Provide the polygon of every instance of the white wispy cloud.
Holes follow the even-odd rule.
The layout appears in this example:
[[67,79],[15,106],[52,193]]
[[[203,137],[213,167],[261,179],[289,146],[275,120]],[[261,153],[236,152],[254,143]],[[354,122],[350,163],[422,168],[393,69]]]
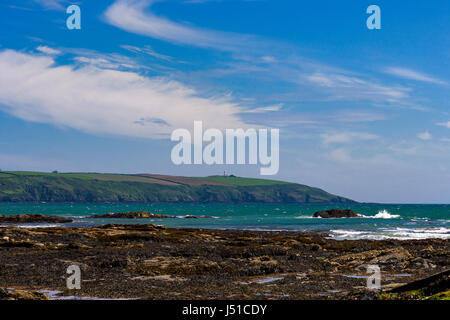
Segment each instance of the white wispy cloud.
[[40,4],[44,7],[48,9],[57,10],[62,10],[66,8],[63,6],[69,3],[68,0],[33,0],[36,2]]
[[425,131],[425,132],[420,133],[416,136],[420,139],[425,141],[433,139],[432,138],[432,136],[430,132],[429,131]]
[[438,123],[439,126],[443,126],[447,128],[450,128],[450,121],[446,121],[448,122]]
[[385,120],[388,118],[387,115],[370,111],[358,110],[344,110],[339,112],[331,118],[336,121],[353,123],[352,122],[358,123],[359,122],[372,122]]
[[275,105],[263,107],[260,107],[252,109],[247,109],[242,112],[243,113],[259,113],[274,112],[282,110],[283,104],[277,104]]
[[159,53],[154,50],[149,46],[140,47],[129,45],[121,45],[120,47],[131,52],[144,54],[160,59],[168,61],[173,61],[173,58],[169,56],[162,54]]
[[162,78],[145,77],[133,72],[104,69],[87,64],[76,68],[72,65],[56,65],[53,57],[23,53],[13,50],[2,50],[0,56],[0,103],[5,111],[23,120],[44,123],[73,128],[84,132],[102,134],[111,134],[147,138],[167,137],[175,128],[192,128],[193,120],[203,120],[205,127],[212,127],[220,129],[241,127],[246,128],[245,124],[236,114],[242,111],[241,106],[224,98],[200,98],[195,90],[179,82]]
[[140,62],[139,60],[129,56],[115,53],[100,52],[88,49],[72,48],[61,48],[62,53],[70,57],[77,65],[77,67],[81,65],[89,65],[104,69],[110,69],[126,71],[144,72],[150,70],[167,70],[168,68],[158,64],[152,64]]
[[412,80],[431,83],[442,85],[448,84],[445,81],[438,79],[411,69],[399,67],[389,67],[384,70],[386,74],[388,74],[402,78]]
[[419,151],[419,146],[415,145],[407,145],[404,143],[399,143],[401,144],[392,145],[388,147],[388,149],[398,154],[403,155],[417,155]]
[[121,59],[117,57],[107,56],[90,57],[82,56],[73,57],[75,61],[80,63],[98,67],[104,69],[119,69],[123,68],[128,69],[136,69],[141,67],[136,65],[135,66],[134,62],[127,59]]
[[378,100],[393,102],[403,99],[408,98],[410,90],[412,89],[399,86],[387,86],[375,81],[366,80],[359,77],[348,74],[341,73],[321,72],[317,72],[305,76],[306,80],[313,84],[328,90],[334,99],[357,100],[361,99]]
[[255,41],[253,36],[213,30],[178,23],[163,17],[158,16],[151,11],[152,5],[161,0],[116,0],[104,13],[105,20],[110,24],[126,31],[174,43],[190,45],[199,47],[212,48],[230,51],[237,51],[244,47],[248,47],[250,42]]
[[326,145],[330,144],[334,144],[341,143],[341,144],[348,143],[352,143],[356,141],[373,140],[378,138],[378,136],[373,134],[358,132],[344,132],[340,133],[329,133],[323,134],[321,135],[322,141]]
[[272,56],[263,56],[262,58],[261,56],[261,61],[265,63],[273,63],[278,62],[278,59],[276,57]]
[[342,163],[347,163],[353,160],[350,154],[347,150],[343,149],[334,149],[336,150],[332,150],[329,154],[329,157],[334,161]]
[[[231,60],[225,63],[225,67],[203,71],[207,75],[198,74],[199,77],[217,77],[241,75],[264,81],[277,79],[295,84],[304,87],[314,88],[307,93],[312,94],[326,95],[325,100],[339,100],[352,101],[363,100],[377,102],[397,103],[406,101],[410,96],[412,89],[397,85],[388,85],[378,80],[370,79],[364,76],[357,76],[352,72],[328,66],[322,63],[298,56],[288,57],[285,52],[295,52],[291,46],[252,35],[220,31],[176,22],[164,17],[159,16],[152,10],[155,3],[162,0],[117,0],[105,10],[103,16],[106,22],[125,31],[183,45],[187,45],[232,52],[233,56]],[[141,48],[127,45],[121,47],[134,52],[146,53],[155,57],[168,60],[168,58],[156,52],[151,48]]]
[[[285,44],[277,43],[251,35],[219,31],[176,22],[164,17],[159,16],[152,10],[155,3],[162,0],[115,0],[105,11],[103,17],[106,22],[125,31],[179,44],[233,52],[233,58],[225,63],[226,67],[213,70],[202,70],[197,74],[184,75],[187,77],[196,76],[206,82],[209,77],[240,76],[246,76],[263,81],[285,81],[300,87],[311,98],[316,100],[367,101],[374,103],[385,103],[412,108],[408,103],[412,89],[404,86],[386,84],[379,80],[352,72],[348,70],[343,70],[303,57],[287,57],[286,53],[294,50],[286,50]],[[126,61],[115,61],[111,63],[111,59],[81,55],[76,61],[83,63],[88,63],[103,67],[112,68],[117,65],[121,68],[130,68],[135,66],[131,63]],[[131,52],[149,55],[163,61],[173,62],[172,57],[157,52],[150,46],[141,47],[130,45],[121,45],[122,48]],[[388,71],[410,76],[411,72],[405,73],[406,69],[392,68]],[[437,80],[418,74],[412,73],[417,78],[429,80]],[[275,97],[279,102],[287,102],[290,97],[283,97],[279,99]],[[161,71],[163,64],[157,67],[151,66]],[[298,92],[297,87],[292,95]],[[182,80],[186,82],[191,80]]]
[[43,53],[51,55],[56,55],[61,54],[61,51],[53,48],[47,47],[49,46],[42,45],[37,47],[36,50]]

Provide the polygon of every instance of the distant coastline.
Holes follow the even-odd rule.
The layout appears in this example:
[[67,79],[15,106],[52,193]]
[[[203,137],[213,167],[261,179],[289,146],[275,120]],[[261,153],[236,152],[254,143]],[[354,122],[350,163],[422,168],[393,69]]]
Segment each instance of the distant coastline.
[[0,171],[0,202],[27,203],[31,202],[66,203],[268,203],[349,204],[358,202],[346,198],[331,194],[321,189],[299,184],[280,181],[229,176],[191,177],[181,177],[165,175],[137,174],[63,173]]

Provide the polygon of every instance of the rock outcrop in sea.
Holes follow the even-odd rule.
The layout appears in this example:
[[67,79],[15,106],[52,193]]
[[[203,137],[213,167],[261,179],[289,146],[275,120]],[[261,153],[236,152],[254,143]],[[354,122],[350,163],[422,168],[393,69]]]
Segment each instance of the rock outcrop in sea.
[[333,209],[329,210],[321,211],[314,213],[313,217],[328,218],[350,218],[359,217],[361,216],[357,213],[351,210],[347,209],[344,210],[340,209]]
[[[150,212],[144,211],[138,211],[136,212],[114,213],[109,213],[101,215],[95,215],[88,217],[91,218],[105,218],[126,219],[158,219],[179,218],[176,216],[171,216],[160,214],[155,214]],[[201,218],[212,218],[214,217],[206,216],[198,216],[186,215],[188,216],[183,216],[183,218],[188,218],[192,219]]]

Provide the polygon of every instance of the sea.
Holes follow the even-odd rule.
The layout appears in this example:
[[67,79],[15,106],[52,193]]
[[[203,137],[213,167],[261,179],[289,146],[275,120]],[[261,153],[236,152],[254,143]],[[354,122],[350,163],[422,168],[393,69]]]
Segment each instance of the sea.
[[[329,238],[340,240],[367,239],[377,240],[390,239],[408,240],[437,238],[444,239],[450,239],[450,204],[340,204],[204,204],[94,204],[66,203],[62,204],[48,203],[0,203],[0,214],[6,215],[31,213],[74,218],[74,222],[62,225],[69,227],[92,227],[104,224],[137,224],[150,223],[171,228],[185,228],[226,229],[288,231],[318,231],[326,233]],[[91,215],[110,213],[127,212],[145,211],[177,217],[173,219],[91,219]],[[356,218],[325,219],[312,217],[315,212],[334,208],[343,209],[351,209],[362,216]],[[61,226],[61,224],[24,224],[19,227],[44,227]],[[210,216],[214,218],[187,219],[186,216]]]

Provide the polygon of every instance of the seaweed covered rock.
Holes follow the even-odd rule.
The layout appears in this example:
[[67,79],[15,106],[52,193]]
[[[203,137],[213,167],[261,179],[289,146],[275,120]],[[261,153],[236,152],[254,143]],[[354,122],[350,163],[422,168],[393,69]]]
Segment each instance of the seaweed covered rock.
[[40,214],[21,214],[17,215],[0,215],[0,223],[66,223],[73,222],[73,219],[61,217],[53,216],[47,216]]
[[[175,218],[179,218],[176,216],[171,216],[160,214],[156,214],[149,212],[143,211],[140,211],[136,212],[114,213],[109,213],[101,215],[95,215],[88,218],[107,218],[130,219],[137,219],[156,218],[160,219]],[[196,216],[188,215],[181,218],[190,219],[208,218],[212,218],[214,217],[206,216]]]
[[435,298],[444,298],[448,296],[450,292],[450,269],[448,269],[428,277],[414,281],[402,286],[393,289],[391,292],[396,293],[404,293],[410,291],[420,291],[421,294],[426,296],[437,295]]
[[2,288],[0,288],[0,300],[49,300],[49,299],[44,293],[19,290],[9,290]]
[[359,217],[361,216],[357,213],[351,210],[347,209],[344,210],[340,209],[333,209],[329,210],[321,211],[314,213],[313,217],[328,218],[352,218]]
[[110,218],[129,219],[133,219],[154,218],[175,218],[170,216],[159,214],[155,214],[150,212],[144,211],[138,211],[136,212],[115,213],[109,213],[101,215],[96,215],[89,217],[92,218]]

